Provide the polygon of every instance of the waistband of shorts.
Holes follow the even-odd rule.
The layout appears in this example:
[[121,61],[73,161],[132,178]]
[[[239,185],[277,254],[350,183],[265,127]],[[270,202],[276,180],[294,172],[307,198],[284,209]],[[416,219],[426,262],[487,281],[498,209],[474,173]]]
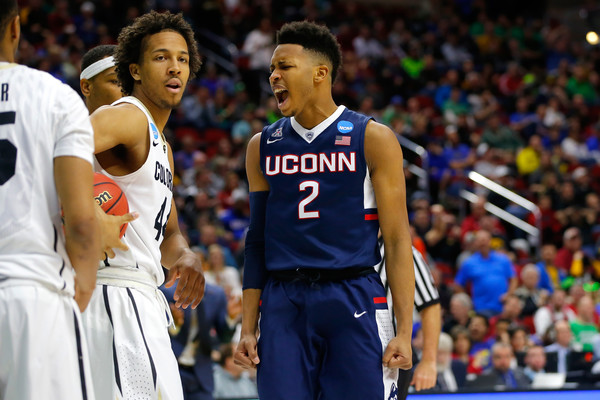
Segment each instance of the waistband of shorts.
[[105,285],[126,288],[133,288],[143,293],[149,297],[157,299],[164,309],[167,316],[167,327],[174,324],[173,319],[168,302],[163,292],[157,287],[155,279],[149,274],[143,270],[113,267],[105,267],[97,271],[97,285]]
[[284,270],[270,271],[270,275],[273,279],[283,281],[299,281],[312,282],[335,281],[339,281],[352,279],[368,275],[376,272],[373,267],[350,267],[352,268],[335,269],[298,268],[294,270]]

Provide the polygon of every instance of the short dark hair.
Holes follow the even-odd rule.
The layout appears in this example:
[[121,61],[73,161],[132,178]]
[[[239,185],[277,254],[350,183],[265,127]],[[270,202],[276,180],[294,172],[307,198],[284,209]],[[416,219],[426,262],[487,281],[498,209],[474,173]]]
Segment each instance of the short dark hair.
[[88,67],[92,64],[106,57],[114,56],[117,46],[115,45],[100,45],[93,48],[86,52],[82,58],[81,71],[85,70]]
[[342,63],[342,54],[340,45],[335,36],[329,30],[326,26],[307,21],[298,21],[289,23],[283,25],[281,29],[277,32],[276,45],[289,44],[296,44],[301,45],[305,49],[326,57],[332,66],[331,76],[332,80],[332,85],[335,80]]
[[181,13],[177,14],[171,14],[170,12],[160,13],[152,11],[139,17],[138,16],[132,24],[122,29],[118,37],[118,44],[115,57],[117,75],[122,87],[122,91],[128,96],[132,93],[134,85],[134,80],[129,71],[129,65],[132,64],[140,63],[142,54],[143,42],[146,37],[164,31],[173,31],[179,33],[185,40],[188,46],[190,73],[190,79],[193,78],[200,68],[201,62],[200,57],[192,28],[185,20]]
[[17,0],[0,0],[0,34],[4,34],[9,22],[18,14],[18,5]]
[[479,313],[475,313],[471,318],[471,320],[475,318],[481,318],[484,322],[487,328],[488,326],[488,329],[490,325],[489,323],[489,319],[486,315]]

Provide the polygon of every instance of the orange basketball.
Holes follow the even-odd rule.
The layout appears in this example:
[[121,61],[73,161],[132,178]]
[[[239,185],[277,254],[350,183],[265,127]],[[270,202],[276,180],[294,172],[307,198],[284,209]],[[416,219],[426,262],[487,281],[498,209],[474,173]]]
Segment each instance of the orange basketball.
[[[114,215],[123,215],[129,212],[128,202],[126,196],[118,185],[109,177],[99,173],[94,173],[94,196],[95,200],[107,214]],[[120,237],[123,237],[127,228],[127,222],[121,226],[120,233]]]

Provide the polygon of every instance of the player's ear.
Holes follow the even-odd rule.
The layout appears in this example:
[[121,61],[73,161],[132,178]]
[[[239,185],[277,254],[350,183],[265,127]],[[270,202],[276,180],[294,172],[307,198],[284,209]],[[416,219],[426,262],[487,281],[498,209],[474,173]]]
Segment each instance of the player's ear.
[[313,80],[314,78],[315,83],[320,82],[321,82],[326,79],[329,75],[329,69],[327,65],[323,64],[316,66],[314,71],[314,75]]
[[21,30],[20,25],[20,16],[16,15],[12,20],[10,23],[10,35],[11,39],[15,45],[15,49],[18,45],[18,44],[20,37]]
[[82,93],[86,98],[90,96],[91,88],[92,85],[90,81],[89,80],[84,78],[80,80],[80,88]]
[[129,70],[131,75],[135,81],[139,81],[141,80],[139,64],[136,64],[134,63],[129,65]]

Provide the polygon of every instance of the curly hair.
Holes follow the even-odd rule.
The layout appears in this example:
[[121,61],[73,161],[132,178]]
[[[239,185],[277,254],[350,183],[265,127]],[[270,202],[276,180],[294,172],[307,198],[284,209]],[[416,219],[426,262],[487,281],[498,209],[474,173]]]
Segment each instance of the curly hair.
[[118,37],[118,45],[115,54],[115,59],[117,75],[121,85],[123,93],[130,96],[134,87],[134,80],[129,71],[129,65],[140,63],[143,50],[144,39],[151,35],[165,31],[173,31],[181,34],[187,43],[189,55],[190,79],[199,71],[201,64],[200,56],[191,26],[185,21],[181,13],[177,14],[171,14],[170,12],[160,13],[152,11],[139,17],[132,24],[122,29]]
[[287,44],[296,44],[300,45],[305,49],[316,53],[325,57],[331,63],[332,67],[331,75],[332,79],[332,84],[334,83],[342,64],[342,54],[340,46],[335,36],[329,30],[326,26],[317,24],[309,21],[298,21],[284,24],[277,33],[276,40],[276,45]]

